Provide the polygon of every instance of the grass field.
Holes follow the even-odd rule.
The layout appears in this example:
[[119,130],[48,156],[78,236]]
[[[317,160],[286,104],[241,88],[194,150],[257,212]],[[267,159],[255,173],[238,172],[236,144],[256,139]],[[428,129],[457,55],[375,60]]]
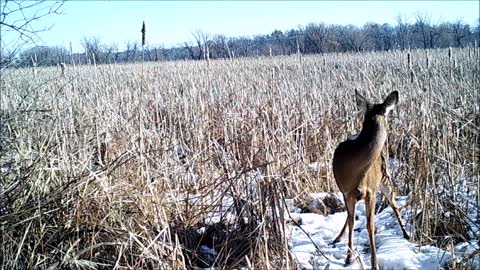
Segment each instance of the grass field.
[[[400,102],[389,118],[389,154],[399,164],[393,172],[397,193],[408,196],[407,204],[416,214],[406,221],[412,229],[412,242],[448,248],[459,242],[479,238],[480,162],[480,48],[466,48],[350,54],[341,54],[205,61],[188,61],[90,66],[68,66],[63,77],[59,68],[9,69],[1,74],[0,189],[1,269],[56,269],[178,269],[213,266],[224,267],[286,268],[296,266],[288,248],[284,198],[301,200],[313,192],[337,191],[330,165],[335,147],[349,136],[359,131],[362,118],[355,105],[354,88],[369,99],[378,102],[394,89],[400,92]],[[214,247],[217,253],[208,257],[205,247]],[[468,259],[461,264],[468,268]]]

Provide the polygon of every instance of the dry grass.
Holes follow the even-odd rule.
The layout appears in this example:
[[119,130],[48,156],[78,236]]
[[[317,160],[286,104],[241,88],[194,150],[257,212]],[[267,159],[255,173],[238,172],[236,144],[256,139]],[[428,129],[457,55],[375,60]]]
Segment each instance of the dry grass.
[[[453,49],[451,59],[447,50],[411,51],[411,63],[407,63],[407,52],[336,54],[231,60],[146,63],[142,70],[140,64],[66,67],[64,77],[56,68],[7,69],[1,77],[1,135],[0,224],[2,232],[0,262],[2,269],[46,269],[50,267],[78,269],[179,269],[211,266],[229,267],[284,268],[295,266],[289,256],[283,199],[300,197],[310,192],[337,190],[329,165],[336,145],[361,126],[354,104],[353,91],[355,87],[371,100],[379,100],[394,89],[400,92],[400,103],[390,119],[389,143],[391,155],[401,162],[394,179],[401,193],[410,195],[410,205],[418,214],[409,221],[414,231],[413,241],[436,243],[447,235],[459,238],[468,228],[466,211],[479,203],[479,169],[480,85],[479,48]],[[441,220],[447,213],[460,219],[455,229]],[[220,256],[209,258],[201,247],[214,247]],[[318,161],[319,170],[313,171],[307,165]]]

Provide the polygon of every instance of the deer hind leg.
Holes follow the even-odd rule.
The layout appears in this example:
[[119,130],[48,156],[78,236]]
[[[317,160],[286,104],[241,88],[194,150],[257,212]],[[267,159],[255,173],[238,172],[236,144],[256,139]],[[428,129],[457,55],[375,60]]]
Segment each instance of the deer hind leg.
[[346,218],[345,223],[339,234],[335,239],[333,242],[331,242],[332,245],[337,243],[342,239],[346,229],[348,222],[348,216],[349,210],[347,202],[347,198],[345,194],[343,194],[344,200],[345,205],[347,210],[347,220]]
[[355,210],[355,206],[357,201],[356,196],[356,191],[353,191],[347,194],[345,203],[346,205],[348,214],[347,219],[346,226],[348,223],[349,233],[348,246],[347,257],[345,263],[345,265],[349,265],[352,263],[353,259],[353,240],[354,224]]
[[405,229],[404,223],[400,215],[397,203],[396,204],[394,193],[391,188],[390,188],[386,185],[382,183],[381,185],[380,183],[380,190],[384,195],[387,199],[387,200],[393,211],[397,219],[403,233],[403,235],[405,239],[410,240],[410,236],[407,233]]
[[371,263],[372,269],[379,269],[376,257],[375,234],[375,192],[373,191],[368,191],[365,197],[365,202],[367,222],[367,228],[369,237],[371,253]]

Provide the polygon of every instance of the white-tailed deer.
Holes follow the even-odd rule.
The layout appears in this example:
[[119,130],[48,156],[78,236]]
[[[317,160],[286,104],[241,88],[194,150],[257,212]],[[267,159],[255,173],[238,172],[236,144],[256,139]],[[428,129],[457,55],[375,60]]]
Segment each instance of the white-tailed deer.
[[375,237],[375,226],[374,222],[375,216],[376,190],[380,186],[380,191],[384,194],[393,210],[403,232],[404,238],[409,239],[400,216],[394,197],[394,195],[389,186],[386,182],[389,177],[385,171],[386,161],[382,156],[382,150],[385,145],[387,137],[386,115],[395,107],[398,101],[398,92],[394,91],[380,104],[371,104],[355,90],[357,104],[365,113],[362,129],[360,133],[356,138],[345,141],[339,144],[335,151],[333,161],[333,171],[336,182],[340,190],[343,194],[348,215],[344,226],[336,239],[332,243],[337,243],[341,239],[348,224],[349,229],[348,250],[345,263],[347,265],[352,263],[354,220],[356,202],[365,198],[365,202],[367,221],[367,228],[369,236],[371,253],[371,265],[373,269],[378,269],[378,265],[376,257]]

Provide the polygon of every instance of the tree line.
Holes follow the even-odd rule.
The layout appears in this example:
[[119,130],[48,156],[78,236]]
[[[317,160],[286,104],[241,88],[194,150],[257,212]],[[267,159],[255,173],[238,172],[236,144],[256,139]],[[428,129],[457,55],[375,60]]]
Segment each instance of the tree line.
[[480,18],[476,26],[472,27],[461,20],[450,22],[432,23],[430,17],[419,13],[414,17],[414,22],[410,23],[402,16],[396,16],[396,25],[369,22],[360,27],[353,25],[339,25],[320,23],[313,23],[293,29],[285,31],[276,30],[269,34],[250,37],[227,37],[221,34],[212,35],[201,30],[192,33],[192,40],[171,48],[147,45],[143,47],[137,42],[127,42],[124,50],[120,51],[118,44],[103,44],[100,39],[93,37],[87,37],[82,40],[83,53],[73,53],[71,49],[57,46],[38,46],[23,51],[11,59],[2,60],[12,62],[17,66],[43,66],[56,65],[60,63],[73,64],[91,64],[120,63],[142,61],[165,61],[191,59],[195,60],[284,55],[299,54],[319,54],[333,52],[387,51],[392,49],[439,48],[451,47],[480,46]]

